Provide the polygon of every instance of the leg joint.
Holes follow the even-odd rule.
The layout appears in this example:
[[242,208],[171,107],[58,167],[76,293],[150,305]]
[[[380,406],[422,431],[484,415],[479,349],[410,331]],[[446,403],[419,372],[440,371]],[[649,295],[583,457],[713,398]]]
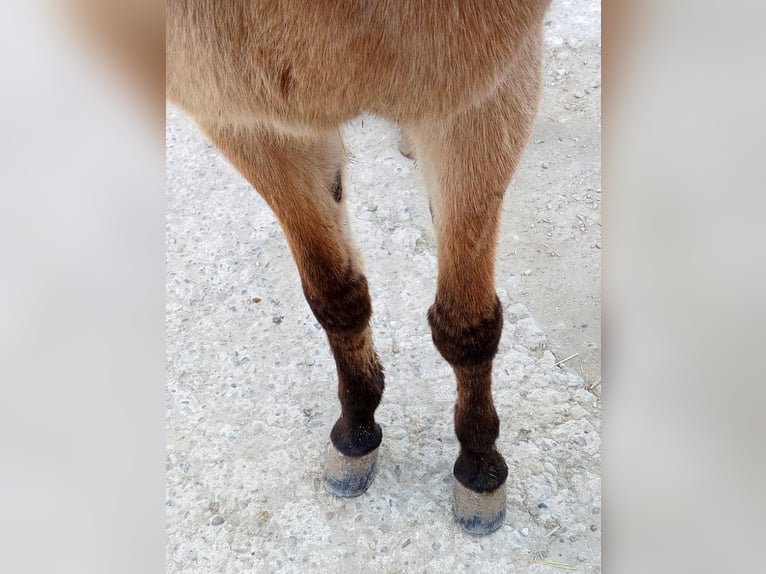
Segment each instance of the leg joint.
[[362,330],[368,325],[372,309],[366,278],[349,266],[342,276],[323,281],[323,286],[319,288],[309,288],[304,284],[304,294],[311,309],[320,324],[329,334],[341,336],[355,334]]
[[473,367],[488,363],[492,360],[497,351],[501,335],[503,322],[502,307],[496,296],[495,304],[490,315],[474,323],[462,322],[449,313],[445,307],[437,300],[428,312],[428,320],[431,328],[433,342],[444,358],[454,367]]

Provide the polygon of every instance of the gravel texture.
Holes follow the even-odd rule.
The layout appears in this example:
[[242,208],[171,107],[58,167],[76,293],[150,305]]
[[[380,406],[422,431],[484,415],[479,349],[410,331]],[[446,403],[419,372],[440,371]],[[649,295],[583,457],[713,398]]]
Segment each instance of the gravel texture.
[[[598,182],[599,90],[593,77],[599,71],[598,2],[554,2],[546,30],[546,93],[529,149],[510,188],[499,251],[497,284],[506,322],[495,364],[494,396],[501,423],[499,447],[509,463],[507,515],[503,528],[486,538],[465,535],[451,518],[452,468],[458,449],[452,423],[455,386],[452,371],[433,346],[425,314],[435,295],[436,255],[426,196],[414,165],[397,152],[397,129],[380,119],[364,115],[343,128],[349,158],[344,189],[352,227],[365,264],[373,301],[373,336],[386,372],[386,389],[377,417],[384,430],[375,481],[363,496],[343,501],[326,493],[320,484],[331,428],[338,415],[334,364],[324,335],[303,299],[298,276],[280,229],[263,201],[202,137],[188,118],[169,108],[167,122],[167,572],[556,572],[566,565],[578,572],[600,572],[600,387],[590,388],[599,375],[600,186]],[[534,284],[547,276],[571,275],[553,294],[538,295]],[[587,358],[585,370],[557,363],[568,346]],[[537,233],[552,233],[546,242],[558,255],[523,248],[535,243]],[[551,320],[567,305],[579,306],[564,323]],[[544,210],[553,224],[539,232],[538,220]],[[588,208],[570,198],[586,196],[590,187]],[[572,316],[588,328],[569,326]],[[585,143],[561,148],[571,138]]]

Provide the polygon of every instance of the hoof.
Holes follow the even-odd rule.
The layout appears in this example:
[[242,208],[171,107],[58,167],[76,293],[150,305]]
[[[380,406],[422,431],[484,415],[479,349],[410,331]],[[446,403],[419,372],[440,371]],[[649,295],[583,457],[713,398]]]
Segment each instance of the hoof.
[[357,457],[349,457],[342,454],[330,443],[327,463],[323,476],[324,487],[329,492],[339,497],[347,498],[359,496],[364,493],[373,481],[377,468],[378,448],[364,455]]
[[485,535],[494,532],[503,525],[506,512],[506,487],[505,482],[495,490],[490,492],[478,493],[469,489],[456,480],[454,490],[453,511],[457,521],[465,532],[474,535]]

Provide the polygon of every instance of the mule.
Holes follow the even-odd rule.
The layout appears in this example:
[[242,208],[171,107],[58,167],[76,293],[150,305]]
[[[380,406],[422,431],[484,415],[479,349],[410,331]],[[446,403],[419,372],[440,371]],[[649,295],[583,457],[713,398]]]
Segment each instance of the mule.
[[527,140],[537,110],[541,80],[541,42],[543,17],[550,0],[489,1],[455,0],[226,0],[168,0],[166,8],[166,86],[168,99],[193,118],[209,139],[269,204],[283,230],[300,275],[304,296],[326,334],[336,363],[341,414],[331,431],[329,454],[323,478],[326,489],[339,497],[362,495],[374,478],[383,431],[374,416],[384,391],[384,374],[370,334],[371,300],[358,255],[348,236],[343,182],[344,152],[338,126],[366,111],[396,122],[403,132],[402,151],[415,157],[427,188],[437,243],[438,275],[435,299],[427,314],[435,346],[454,371],[458,390],[453,422],[461,450],[454,466],[454,515],[463,529],[472,534],[488,534],[504,524],[508,468],[496,445],[500,422],[491,396],[492,364],[501,335],[503,313],[494,288],[495,253],[502,200]]

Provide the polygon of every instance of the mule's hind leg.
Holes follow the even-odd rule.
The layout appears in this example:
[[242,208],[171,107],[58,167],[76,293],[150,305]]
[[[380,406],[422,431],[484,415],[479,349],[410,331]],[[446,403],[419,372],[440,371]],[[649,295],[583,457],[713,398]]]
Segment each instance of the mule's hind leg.
[[484,103],[443,123],[415,126],[410,130],[419,164],[429,190],[438,245],[438,279],[435,301],[428,314],[434,344],[453,368],[457,382],[457,401],[455,409],[455,430],[461,447],[453,472],[455,477],[454,510],[458,522],[470,534],[485,534],[500,528],[505,518],[505,486],[508,470],[504,459],[495,446],[499,431],[499,419],[493,403],[491,387],[492,362],[501,336],[502,310],[494,289],[495,249],[502,199],[528,136],[536,109],[539,80],[537,61],[532,57],[529,69],[523,69]]
[[204,128],[208,136],[263,197],[273,210],[283,229],[299,271],[305,296],[315,316],[325,331],[336,363],[341,414],[331,432],[331,447],[324,478],[326,489],[339,496],[348,497],[363,494],[374,477],[378,448],[382,438],[381,427],[374,421],[374,412],[380,402],[384,385],[383,371],[373,346],[370,329],[371,303],[366,280],[355,252],[346,234],[346,217],[341,174],[344,157],[338,132],[299,138],[261,129],[215,125]]

